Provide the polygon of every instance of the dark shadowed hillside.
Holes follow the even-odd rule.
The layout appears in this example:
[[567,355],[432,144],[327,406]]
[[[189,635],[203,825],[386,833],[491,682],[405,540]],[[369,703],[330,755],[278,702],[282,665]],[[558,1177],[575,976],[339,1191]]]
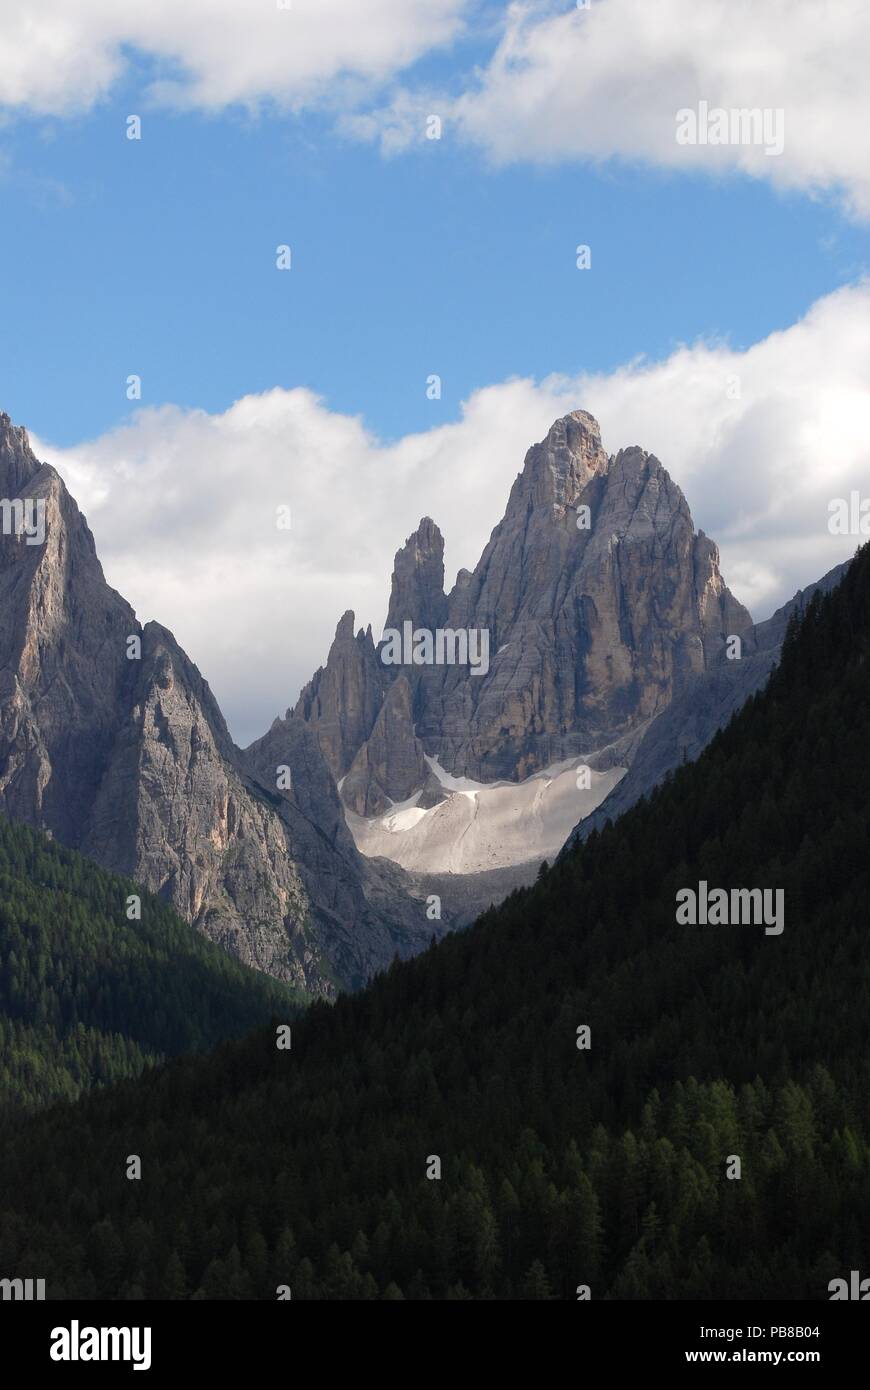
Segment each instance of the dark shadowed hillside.
[[[90,1086],[138,1074],[146,1064],[175,1054],[214,1046],[298,1005],[306,996],[241,965],[195,932],[166,905],[132,883],[114,876],[38,833],[0,817],[0,1106],[30,1107],[58,1099],[71,1099]],[[140,896],[141,920],[127,920],[127,898],[132,894]]]
[[[359,995],[315,1005],[293,1030],[292,1051],[279,1051],[267,1030],[29,1120],[1,1145],[1,1239],[6,1272],[45,1274],[52,1296],[274,1298],[277,1285],[291,1285],[294,1298],[568,1298],[586,1284],[594,1297],[826,1299],[828,1280],[866,1265],[870,1207],[867,923],[870,786],[870,552],[864,550],[833,594],[815,597],[785,640],[780,668],[697,760],[474,927],[393,968]],[[759,925],[685,926],[675,921],[675,894],[703,879],[716,886],[783,889],[784,931],[771,936]],[[126,1180],[125,1155],[141,1155],[142,1180]],[[591,1048],[576,1046],[581,1026],[591,1027]],[[438,1156],[440,1180],[425,1176]],[[725,1174],[740,1158],[739,1181]]]

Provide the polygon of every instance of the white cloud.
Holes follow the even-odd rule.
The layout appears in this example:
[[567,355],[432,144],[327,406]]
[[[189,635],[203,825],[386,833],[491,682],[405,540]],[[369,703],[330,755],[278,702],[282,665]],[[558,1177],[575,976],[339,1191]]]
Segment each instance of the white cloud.
[[[483,150],[493,162],[638,159],[663,168],[742,173],[769,180],[782,189],[837,193],[856,217],[870,217],[870,168],[866,156],[866,132],[870,124],[870,90],[864,72],[870,44],[870,9],[864,0],[593,0],[588,11],[567,0],[520,0],[506,7],[493,53],[474,77],[456,72],[453,93],[398,89],[385,109],[361,113],[361,107],[425,53],[452,40],[477,18],[479,42],[490,42],[492,11],[473,0],[289,0],[286,10],[275,0],[159,0],[131,6],[111,0],[0,0],[0,110],[63,115],[88,109],[106,95],[126,72],[133,53],[155,60],[157,73],[144,96],[173,106],[217,110],[236,103],[252,108],[269,101],[292,111],[312,105],[345,112],[343,127],[363,138],[380,138],[387,153],[424,138],[426,115],[435,111],[465,141]],[[762,144],[678,145],[675,113],[704,101],[714,108],[783,110],[785,142],[782,154],[770,156]]]
[[405,68],[433,46],[446,42],[458,32],[466,0],[292,0],[282,9],[277,0],[150,0],[135,5],[109,0],[0,0],[0,106],[42,114],[66,114],[87,109],[107,94],[127,68],[127,47],[158,60],[165,70],[152,92],[163,102],[216,109],[235,102],[250,105],[269,99],[293,109],[311,103],[333,105],[336,83],[347,81],[379,82]]
[[[170,627],[212,684],[238,741],[248,742],[289,705],[326,654],[339,616],[349,606],[378,632],[385,617],[393,555],[425,513],[436,519],[446,538],[449,585],[459,566],[473,567],[502,511],[526,450],[560,414],[581,406],[598,416],[609,452],[638,443],[659,457],[686,493],[696,522],[720,543],[725,578],[758,618],[855,551],[856,539],[829,535],[827,502],[856,488],[870,496],[870,285],[858,285],[825,297],[799,322],[740,353],[720,344],[682,347],[661,363],[632,363],[608,375],[509,381],[474,392],[457,421],[384,445],[356,419],[336,414],[306,389],[276,390],[242,399],[219,416],[170,406],[138,412],[130,424],[70,450],[33,439],[37,453],[57,466],[88,516],[109,581],[133,603],[142,621],[154,618]],[[292,530],[277,530],[274,510],[283,503],[292,507]]]
[[[642,160],[657,166],[722,173],[736,171],[772,181],[778,188],[838,192],[854,215],[870,217],[870,167],[865,136],[870,125],[870,90],[864,74],[870,45],[870,9],[864,0],[594,0],[588,11],[563,0],[528,0],[509,6],[501,41],[474,83],[458,99],[400,92],[388,108],[355,120],[350,127],[363,138],[379,134],[388,153],[420,138],[423,109],[441,112],[462,138],[482,148],[494,163],[608,159]],[[714,108],[784,111],[784,152],[770,156],[760,144],[678,145],[675,113],[703,102]]]

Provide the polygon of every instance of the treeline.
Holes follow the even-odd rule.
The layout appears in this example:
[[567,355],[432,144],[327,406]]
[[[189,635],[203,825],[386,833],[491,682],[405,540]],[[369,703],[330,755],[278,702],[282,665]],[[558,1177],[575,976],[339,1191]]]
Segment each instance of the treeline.
[[[131,882],[108,873],[31,828],[0,818],[0,1108],[32,1109],[58,1099],[73,1100],[86,1089],[138,1074],[146,1064],[183,1052],[212,1047],[224,1038],[241,1035],[275,1015],[283,1018],[301,1002],[288,988],[240,965],[181,921],[166,905]],[[127,898],[135,893],[141,900],[141,920],[127,920]]]
[[[468,930],[387,971],[360,995],[313,1005],[293,1027],[292,1050],[278,1050],[272,1029],[33,1117],[0,1144],[0,1263],[8,1273],[46,1277],[52,1297],[272,1299],[281,1285],[301,1299],[574,1299],[585,1284],[594,1298],[827,1298],[829,1280],[870,1268],[870,1062],[867,1055],[870,751],[870,555],[862,550],[835,593],[814,600],[801,624],[791,627],[778,672],[696,762]],[[785,889],[785,932],[767,937],[762,926],[684,926],[675,921],[675,892],[705,879],[712,886]],[[141,1180],[126,1177],[130,1154],[142,1158]]]

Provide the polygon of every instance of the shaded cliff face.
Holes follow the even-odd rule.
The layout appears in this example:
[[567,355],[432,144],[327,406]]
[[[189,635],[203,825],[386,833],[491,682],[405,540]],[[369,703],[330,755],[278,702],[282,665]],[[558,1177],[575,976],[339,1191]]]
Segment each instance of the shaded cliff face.
[[[396,556],[387,628],[399,630],[407,619],[417,628],[486,633],[489,668],[475,675],[468,664],[385,664],[386,649],[366,639],[364,665],[358,656],[348,707],[356,711],[377,688],[372,657],[381,657],[380,712],[357,721],[345,715],[347,665],[338,637],[317,683],[332,701],[319,709],[320,728],[355,728],[343,754],[342,772],[353,764],[349,805],[360,814],[376,814],[385,798],[406,799],[414,739],[452,776],[518,782],[551,765],[622,741],[628,748],[636,732],[665,708],[687,681],[719,659],[728,637],[744,635],[752,621],[721,580],[717,547],[694,528],[685,497],[656,458],[635,446],[608,458],[593,417],[578,410],[555,422],[545,439],[528,450],[523,469],[513,485],[506,510],[473,572],[461,571],[449,596],[443,593],[443,539],[428,517]],[[388,701],[387,691],[400,676],[409,682],[411,701]],[[398,751],[392,761],[384,744],[392,738]],[[300,700],[299,715],[310,717]]]
[[421,787],[428,774],[422,745],[414,732],[411,685],[403,673],[388,688],[370,736],[360,748],[342,785],[342,795],[345,805],[364,816],[379,815],[388,809],[392,801],[403,801]]
[[615,740],[666,706],[686,674],[701,669],[730,633],[742,633],[752,621],[720,580],[717,549],[701,533],[696,537],[686,500],[657,459],[634,447],[606,459],[595,422],[581,411],[554,424],[546,440],[528,452],[523,473],[513,487],[504,520],[498,525],[472,577],[448,598],[450,626],[488,628],[492,663],[487,677],[466,679],[460,669],[447,670],[437,698],[428,700],[420,736],[438,741],[441,760],[451,771],[484,778],[522,778],[551,763]]
[[696,760],[714,736],[753,695],[763,688],[779,660],[790,617],[803,612],[816,592],[827,593],[837,586],[847,571],[848,562],[834,568],[815,583],[803,589],[765,621],[752,627],[744,636],[741,660],[730,660],[723,654],[711,661],[708,667],[685,684],[673,701],[645,728],[627,774],[594,811],[575,826],[562,851],[567,852],[572,844],[619,817],[684,762]]
[[400,628],[405,620],[409,619],[422,628],[436,629],[444,623],[447,616],[448,607],[444,592],[444,542],[440,530],[430,518],[423,518],[417,530],[395,556],[386,628]]
[[56,472],[35,460],[23,430],[14,428],[7,416],[0,416],[0,498],[44,504],[44,542],[34,544],[4,528],[0,538],[0,805],[10,815],[56,829],[67,842],[79,847],[89,807],[95,797],[118,720],[118,700],[129,701],[138,675],[126,658],[126,636],[141,632],[131,608],[105,583],[89,532]]
[[[422,948],[440,926],[427,921],[424,905],[408,897],[393,868],[364,861],[353,846],[318,736],[302,721],[281,721],[245,755],[235,748],[207,683],[167,630],[152,622],[142,628],[129,605],[106,584],[86,522],[55,471],[34,458],[25,433],[0,414],[0,500],[27,502],[26,510],[6,507],[0,545],[0,811],[54,832],[59,839],[163,895],[195,926],[249,964],[316,992],[333,994],[337,984],[355,987],[393,958]],[[32,544],[17,522],[36,513],[35,503],[44,503],[44,539]]]
[[348,610],[339,621],[326,667],[319,669],[300,695],[294,713],[316,729],[321,750],[335,778],[339,779],[346,773],[360,747],[370,735],[378,715],[385,691],[384,671],[377,658],[370,628],[354,636],[354,614]]

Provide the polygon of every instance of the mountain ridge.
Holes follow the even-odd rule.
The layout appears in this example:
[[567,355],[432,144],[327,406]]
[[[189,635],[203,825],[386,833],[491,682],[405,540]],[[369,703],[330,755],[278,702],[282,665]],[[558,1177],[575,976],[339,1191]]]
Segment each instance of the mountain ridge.
[[[441,874],[454,862],[442,850],[445,780],[430,773],[433,758],[449,777],[467,778],[485,788],[509,781],[521,789],[531,778],[584,760],[597,774],[612,768],[619,748],[629,759],[644,730],[688,682],[719,660],[728,639],[742,638],[753,628],[750,616],[721,579],[718,548],[702,531],[695,532],[686,498],[656,457],[636,446],[606,454],[597,423],[588,412],[578,409],[555,421],[543,440],[531,446],[510,491],[503,519],[495,526],[474,570],[460,570],[449,594],[444,592],[444,538],[435,522],[426,516],[396,553],[383,638],[376,643],[370,629],[353,634],[353,612],[341,618],[329,655],[300,695],[293,714],[312,725],[337,782],[359,847]],[[486,634],[487,669],[448,655],[443,664],[422,655],[395,666],[385,637],[404,629],[455,639],[474,632]],[[588,800],[578,785],[577,818],[567,808],[545,817],[551,839],[519,848],[530,859],[556,853]],[[478,869],[496,868],[508,852],[498,822],[484,832]],[[386,823],[413,795],[415,808],[432,814]],[[372,832],[353,817],[377,823]]]
[[580,820],[564,845],[561,854],[627,810],[684,762],[695,760],[719,730],[762,687],[779,660],[791,618],[802,613],[817,592],[824,595],[843,579],[851,562],[843,562],[814,583],[803,588],[765,620],[754,626],[744,637],[746,650],[739,661],[721,659],[695,678],[645,730],[624,778],[589,815]]
[[[274,1299],[280,1286],[296,1300],[576,1300],[582,1284],[594,1299],[827,1300],[832,1280],[862,1267],[870,1210],[870,1071],[866,1052],[867,818],[870,811],[870,548],[864,548],[829,595],[817,594],[787,632],[782,657],[766,688],[739,711],[692,764],[476,923],[330,1006],[318,1001],[294,1027],[292,1056],[264,1029],[209,1056],[183,1059],[0,1135],[0,1184],[7,1195],[0,1221],[10,1271],[44,1270],[50,1298]],[[781,889],[786,904],[784,933],[769,937],[758,924],[686,925],[674,911],[681,889],[700,880]],[[149,1180],[131,1184],[116,1155],[142,1151]]]
[[[0,493],[45,504],[44,543],[31,545],[15,527],[0,536],[0,811],[45,830],[114,871],[130,875],[171,902],[196,927],[246,963],[305,989],[333,995],[338,987],[355,987],[394,956],[422,948],[443,925],[427,921],[424,904],[411,896],[399,870],[364,861],[334,814],[334,791],[314,735],[303,724],[288,733],[271,769],[235,746],[208,684],[166,628],[155,622],[140,624],[132,608],[105,580],[89,527],[57,472],[34,457],[25,431],[0,416]],[[291,785],[279,790],[276,773],[286,763]]]
[[[397,954],[412,954],[516,881],[520,864],[528,878],[570,838],[599,824],[598,804],[626,805],[648,762],[662,776],[678,757],[662,734],[669,727],[714,726],[697,702],[725,679],[733,709],[743,686],[733,679],[723,648],[735,637],[746,644],[743,670],[769,671],[757,628],[722,580],[716,544],[694,528],[686,499],[658,459],[635,445],[607,455],[594,417],[579,409],[557,420],[530,449],[477,565],[444,591],[444,538],[427,516],[396,553],[383,638],[343,613],[327,658],[284,715],[246,749],[236,748],[208,683],[168,629],[153,621],[141,625],[129,603],[107,585],[88,525],[56,471],[34,458],[25,432],[0,415],[0,490],[39,497],[47,509],[44,545],[20,534],[0,536],[0,810],[36,826],[164,896],[196,927],[246,963],[326,997],[361,984]],[[445,660],[389,664],[386,634],[419,626],[455,641]],[[459,638],[482,632],[477,670]]]

